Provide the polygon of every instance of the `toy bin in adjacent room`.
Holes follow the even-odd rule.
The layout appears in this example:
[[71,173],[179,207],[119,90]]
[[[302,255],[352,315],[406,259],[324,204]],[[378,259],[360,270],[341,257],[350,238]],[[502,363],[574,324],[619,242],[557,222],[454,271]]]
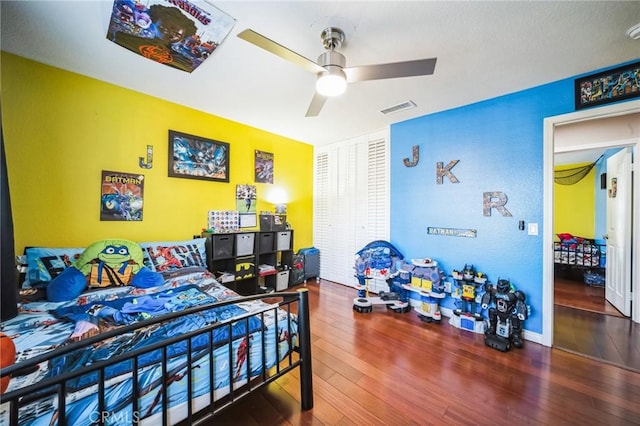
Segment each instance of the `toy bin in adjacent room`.
[[303,248],[297,252],[303,256],[304,276],[305,283],[309,278],[315,278],[319,282],[320,270],[319,249],[313,247],[308,248]]

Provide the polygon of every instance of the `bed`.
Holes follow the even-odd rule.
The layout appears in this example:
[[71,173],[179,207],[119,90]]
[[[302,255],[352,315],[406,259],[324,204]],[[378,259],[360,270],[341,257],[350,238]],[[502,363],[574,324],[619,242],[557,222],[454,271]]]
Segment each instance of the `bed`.
[[558,240],[554,242],[554,260],[556,267],[556,273],[565,274],[579,274],[581,279],[584,278],[586,284],[597,285],[604,285],[605,261],[606,245],[597,243],[591,239],[580,237],[567,233],[559,233]]
[[[162,247],[174,247],[173,252],[182,262],[181,266],[161,269],[162,283],[154,287],[112,286],[84,291],[73,300],[58,302],[37,299],[37,287],[23,287],[19,315],[1,324],[1,331],[12,338],[17,350],[16,364],[0,369],[1,377],[11,376],[8,388],[0,397],[0,425],[193,424],[212,417],[241,398],[295,369],[300,368],[301,404],[303,411],[313,407],[308,301],[308,291],[302,291],[243,297],[225,287],[194,258],[205,253],[203,241],[167,242]],[[58,262],[48,262],[50,275],[72,264],[70,255],[56,253]],[[151,265],[151,256],[145,258],[145,264]],[[154,242],[150,247],[162,246]],[[88,324],[90,332],[83,332]]]

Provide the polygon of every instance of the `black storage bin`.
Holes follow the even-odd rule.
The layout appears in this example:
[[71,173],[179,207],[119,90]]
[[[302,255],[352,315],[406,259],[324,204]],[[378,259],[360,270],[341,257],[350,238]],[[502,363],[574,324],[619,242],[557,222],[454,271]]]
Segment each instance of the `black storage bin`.
[[286,230],[286,215],[280,215],[276,214],[264,215],[260,214],[260,231],[281,231]]
[[240,280],[254,277],[256,272],[255,265],[255,256],[247,256],[245,257],[237,257],[235,260],[235,270],[236,280]]
[[258,245],[260,253],[269,253],[274,251],[274,242],[275,232],[262,232],[257,235],[259,235],[259,240]]
[[234,243],[234,234],[207,234],[206,236],[210,236],[211,240],[211,253],[212,259],[221,259],[233,257]]

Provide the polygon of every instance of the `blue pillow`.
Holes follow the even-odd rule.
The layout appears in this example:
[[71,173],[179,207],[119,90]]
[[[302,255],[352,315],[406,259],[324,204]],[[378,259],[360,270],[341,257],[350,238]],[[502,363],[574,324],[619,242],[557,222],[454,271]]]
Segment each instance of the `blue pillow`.
[[30,247],[25,250],[27,262],[27,267],[25,280],[23,284],[23,288],[37,287],[45,285],[71,265],[80,255],[84,250],[84,248],[60,248],[38,247]]
[[140,243],[143,253],[143,261],[144,265],[153,271],[160,272],[169,271],[189,267],[199,267],[206,268],[206,251],[205,244],[206,238],[196,238],[196,239],[177,241],[151,242]]

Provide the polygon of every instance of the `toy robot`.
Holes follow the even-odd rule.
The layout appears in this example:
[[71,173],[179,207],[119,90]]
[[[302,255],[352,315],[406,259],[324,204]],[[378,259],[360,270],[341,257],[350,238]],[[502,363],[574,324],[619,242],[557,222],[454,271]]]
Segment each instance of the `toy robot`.
[[[396,267],[396,261],[402,260],[403,256],[391,243],[379,240],[370,243],[357,253],[354,268],[356,273],[358,297],[354,298],[353,310],[360,313],[368,313],[373,311],[373,305],[385,305],[393,311],[403,313],[411,311],[406,292],[402,287],[398,277],[399,272]],[[390,291],[379,291],[377,297],[369,297],[369,283],[371,279],[384,280],[389,287]]]
[[410,263],[404,263],[401,269],[410,273],[411,279],[409,283],[403,285],[405,289],[418,293],[420,302],[420,305],[415,309],[420,319],[425,322],[433,322],[440,323],[442,317],[439,306],[440,302],[445,296],[445,274],[438,266],[438,262],[430,258],[423,259],[412,259]]
[[486,275],[480,272],[478,274],[473,266],[466,264],[461,272],[455,270],[451,273],[456,284],[459,288],[460,293],[460,297],[456,304],[456,308],[453,312],[458,316],[464,315],[473,317],[477,321],[482,321],[484,318],[477,308],[477,302],[480,301],[478,288],[480,284],[484,285],[487,281]]
[[517,348],[523,347],[522,329],[523,330],[522,322],[527,319],[529,312],[529,308],[525,303],[525,296],[523,292],[514,289],[509,280],[505,279],[499,279],[496,286],[485,284],[485,293],[482,298],[481,305],[483,309],[489,308],[489,327],[485,333],[485,344],[493,348],[504,352],[509,350],[512,345]]

